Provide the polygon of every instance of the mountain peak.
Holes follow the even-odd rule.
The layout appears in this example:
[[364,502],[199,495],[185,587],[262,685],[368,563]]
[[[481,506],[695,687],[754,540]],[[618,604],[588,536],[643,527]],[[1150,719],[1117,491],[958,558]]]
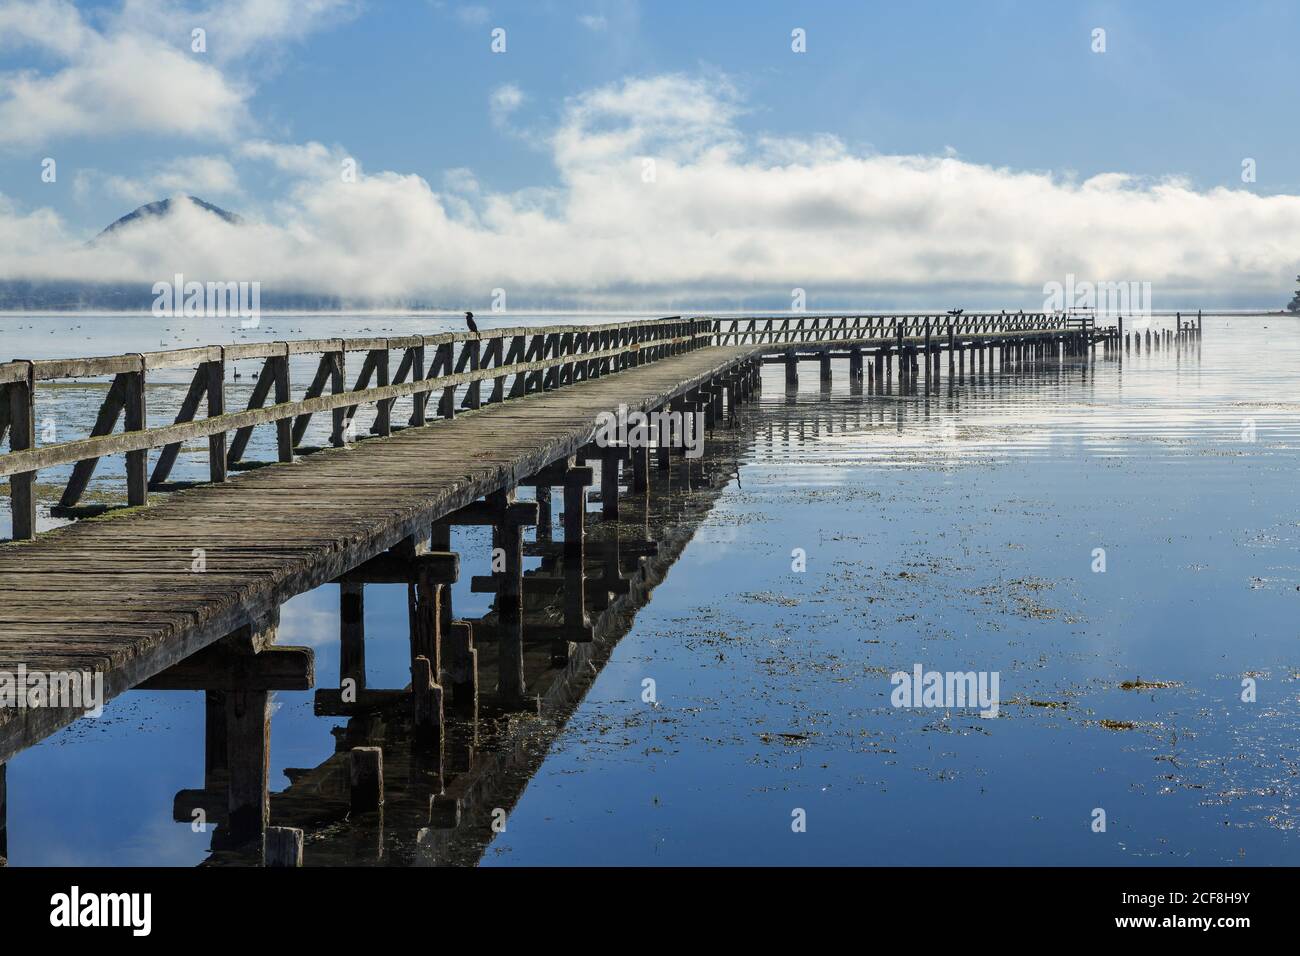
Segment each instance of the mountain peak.
[[[145,218],[169,215],[177,200],[168,198],[143,205],[110,224],[95,239],[100,238]],[[226,222],[235,225],[243,223],[241,217],[194,196],[183,197],[197,207],[219,217]]]

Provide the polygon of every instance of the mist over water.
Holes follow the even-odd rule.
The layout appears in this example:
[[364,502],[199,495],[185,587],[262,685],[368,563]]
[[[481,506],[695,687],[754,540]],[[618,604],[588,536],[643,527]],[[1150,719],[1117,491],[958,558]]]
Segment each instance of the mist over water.
[[[483,857],[486,864],[772,863],[957,864],[1272,864],[1296,862],[1300,710],[1300,522],[1294,495],[1300,452],[1300,319],[1207,317],[1200,353],[1166,351],[968,379],[933,396],[854,394],[840,361],[829,393],[818,388],[815,363],[804,363],[801,390],[787,393],[780,365],[765,371],[762,401],[745,411],[738,471],[601,672]],[[9,762],[10,864],[169,862],[187,866],[204,860],[211,837],[172,820],[173,796],[203,781],[202,694],[132,692]],[[158,336],[151,316],[70,332],[79,319],[0,317],[5,358],[103,354],[241,340],[208,320]],[[1001,708],[992,720],[970,708],[904,709],[891,706],[891,673],[924,669],[999,673]],[[311,694],[278,693],[271,738],[272,790],[285,787],[284,767],[311,767],[333,754],[332,719],[312,716]],[[404,587],[366,588],[368,681],[374,686],[403,686],[409,658]],[[325,586],[283,607],[279,643],[314,646],[318,687],[333,687],[338,670],[337,588]],[[460,324],[419,319],[274,317],[249,340],[445,331]],[[37,416],[54,415],[61,442],[88,432],[106,382],[41,389]],[[452,594],[458,617],[484,613],[489,597],[469,593],[469,577],[487,571],[488,535],[456,532],[463,570]],[[123,497],[121,461],[103,460],[92,488],[105,500]],[[204,477],[204,448],[183,453],[174,478]],[[258,429],[247,457],[274,458],[274,429]],[[254,362],[229,386],[228,408],[246,403]],[[176,405],[151,394],[150,425],[168,423]],[[1257,702],[1242,702],[1243,678],[1256,681]],[[313,370],[294,368],[295,398]],[[1106,811],[1106,833],[1092,831],[1095,809]],[[793,550],[806,554],[806,571],[792,571]],[[802,810],[807,832],[792,832],[792,814]]]

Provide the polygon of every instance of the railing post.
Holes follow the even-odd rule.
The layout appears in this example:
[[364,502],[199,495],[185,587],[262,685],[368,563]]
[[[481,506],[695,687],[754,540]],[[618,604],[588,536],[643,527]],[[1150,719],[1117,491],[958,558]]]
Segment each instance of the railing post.
[[[206,371],[207,415],[209,419],[219,417],[224,414],[224,393],[225,367],[224,348],[222,348],[218,359],[204,363]],[[209,478],[214,483],[225,482],[227,475],[227,437],[225,432],[218,432],[209,436]]]
[[[341,346],[340,349],[330,353],[330,388],[331,394],[340,394],[346,391],[346,380],[345,376],[346,362],[346,352]],[[330,440],[332,447],[344,447],[346,443],[347,415],[347,406],[342,406],[332,409],[332,427]]]
[[[376,386],[383,387],[390,384],[390,358],[391,352],[386,339],[384,346],[373,351],[375,368]],[[376,403],[376,419],[372,427],[374,432],[380,436],[391,436],[391,408],[394,401],[385,399]]]
[[[285,351],[284,355],[275,357],[272,366],[274,378],[274,403],[278,405],[289,403],[291,396],[289,358],[289,347],[287,342],[283,343]],[[277,446],[278,460],[282,462],[292,462],[294,457],[293,448],[293,418],[281,418],[276,421]]]
[[[475,380],[468,384],[464,407],[471,409],[477,409],[481,407],[481,380]],[[473,372],[478,371],[480,362],[480,340],[466,341],[465,347],[469,352],[469,356],[467,370]]]
[[[146,405],[144,355],[137,355],[140,370],[125,375],[124,431],[129,432],[146,429]],[[147,503],[147,476],[148,448],[125,453],[128,502],[129,506],[141,506]]]
[[[418,391],[412,395],[413,409],[409,422],[412,427],[419,427],[425,425],[427,420],[427,406],[429,395],[429,391]],[[411,381],[421,381],[425,376],[425,356],[424,337],[420,336],[421,344],[412,348],[412,364],[409,376]]]
[[[11,452],[23,451],[35,447],[35,413],[34,409],[35,381],[34,365],[27,361],[24,379],[8,384],[10,448]],[[12,536],[14,540],[30,540],[36,537],[36,506],[34,487],[37,473],[33,471],[9,476],[11,502]]]

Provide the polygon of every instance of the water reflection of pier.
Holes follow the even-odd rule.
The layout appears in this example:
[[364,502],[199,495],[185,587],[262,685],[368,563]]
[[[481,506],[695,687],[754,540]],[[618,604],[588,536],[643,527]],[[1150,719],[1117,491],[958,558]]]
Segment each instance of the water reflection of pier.
[[[428,543],[409,556],[386,555],[339,578],[341,652],[339,687],[315,691],[315,713],[343,720],[333,731],[336,752],[315,768],[284,770],[291,784],[278,794],[257,789],[266,780],[269,690],[304,690],[310,664],[288,665],[250,686],[248,674],[204,689],[207,708],[204,787],[176,794],[174,820],[214,824],[210,865],[256,865],[261,822],[267,820],[267,863],[302,860],[306,865],[474,863],[492,837],[494,815],[507,814],[595,675],[689,541],[735,472],[741,432],[717,429],[702,459],[665,455],[653,469],[648,456],[591,447],[530,480],[536,499],[499,504],[535,524],[535,533],[520,549],[539,565],[522,575],[523,675],[527,705],[510,704],[478,684],[478,674],[497,672],[501,650],[499,602],[483,618],[459,622],[453,614],[449,587],[458,577],[458,560],[448,548],[455,520],[478,524],[491,516],[474,510],[435,524]],[[414,684],[398,689],[366,685],[364,599],[366,584],[408,585]],[[429,678],[424,637],[434,615],[442,637],[440,695],[415,692]],[[496,576],[472,578],[473,591],[497,591],[501,584]],[[442,705],[441,734],[429,722]],[[587,492],[599,473],[605,475],[600,492]],[[563,504],[551,496],[552,480],[563,490]],[[589,498],[599,510],[587,512]]]

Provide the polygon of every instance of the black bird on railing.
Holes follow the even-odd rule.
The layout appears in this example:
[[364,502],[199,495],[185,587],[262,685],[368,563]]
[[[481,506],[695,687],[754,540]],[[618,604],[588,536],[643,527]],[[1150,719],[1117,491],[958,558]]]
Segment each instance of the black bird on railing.
[[474,320],[473,314],[470,310],[465,313],[465,319],[469,330],[477,336],[479,336],[479,330]]

